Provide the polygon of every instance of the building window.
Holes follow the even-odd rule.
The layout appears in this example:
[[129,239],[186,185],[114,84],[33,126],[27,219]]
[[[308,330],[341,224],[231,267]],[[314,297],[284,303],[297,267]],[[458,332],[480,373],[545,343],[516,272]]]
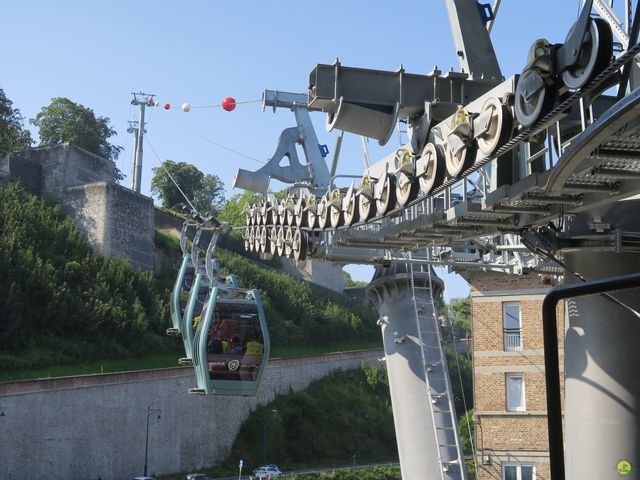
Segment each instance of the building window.
[[508,411],[526,411],[525,396],[524,374],[517,373],[519,374],[506,374],[506,386],[507,408]]
[[509,463],[507,464],[503,464],[503,480],[535,480],[535,469],[534,465],[530,464],[515,464]]
[[521,351],[523,347],[521,326],[520,303],[518,302],[507,302],[503,304],[503,321],[504,343],[504,347],[505,351]]

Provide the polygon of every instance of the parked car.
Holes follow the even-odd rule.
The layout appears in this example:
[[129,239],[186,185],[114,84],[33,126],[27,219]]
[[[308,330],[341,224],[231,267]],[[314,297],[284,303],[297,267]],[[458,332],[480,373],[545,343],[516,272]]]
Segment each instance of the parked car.
[[207,475],[199,473],[194,473],[192,474],[188,474],[185,478],[184,480],[209,480]]
[[281,477],[282,473],[276,465],[271,464],[267,465],[261,466],[254,470],[252,477],[255,480],[268,480],[274,478]]

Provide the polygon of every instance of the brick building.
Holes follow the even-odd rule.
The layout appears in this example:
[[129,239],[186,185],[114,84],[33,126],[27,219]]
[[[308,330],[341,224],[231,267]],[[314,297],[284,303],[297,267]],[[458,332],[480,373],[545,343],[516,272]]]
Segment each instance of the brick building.
[[[498,479],[513,480],[550,479],[548,447],[542,325],[542,302],[549,287],[542,284],[537,276],[520,276],[495,273],[468,272],[464,275],[471,285],[473,329],[473,361],[477,475],[478,480]],[[559,342],[561,370],[564,362],[563,341],[560,337]],[[564,332],[563,315],[559,312],[558,332]]]

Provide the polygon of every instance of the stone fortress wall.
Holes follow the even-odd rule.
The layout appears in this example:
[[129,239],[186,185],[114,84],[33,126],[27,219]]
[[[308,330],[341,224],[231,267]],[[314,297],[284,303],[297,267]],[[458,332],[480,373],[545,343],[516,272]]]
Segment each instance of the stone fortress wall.
[[115,183],[115,163],[74,145],[63,144],[30,148],[22,152],[16,152],[0,159],[0,177],[4,177],[4,182],[19,180],[28,191],[43,199],[61,203],[65,212],[75,217],[77,225],[98,253],[108,256],[117,256],[125,258],[136,268],[150,270],[154,265],[154,209],[153,200]]
[[[362,361],[375,362],[383,355],[382,349],[271,361],[266,370],[256,397],[188,395],[187,389],[196,386],[192,368],[183,368],[39,380],[0,384],[0,406],[4,415],[0,417],[0,477],[4,480],[38,479],[61,480],[125,480],[142,474],[144,462],[147,407],[161,410],[160,419],[154,414],[149,419],[148,472],[154,476],[185,471],[195,472],[203,467],[218,463],[227,457],[240,427],[257,405],[270,403],[277,395],[303,389],[312,382],[336,370],[358,368]],[[246,465],[246,473],[258,465]]]

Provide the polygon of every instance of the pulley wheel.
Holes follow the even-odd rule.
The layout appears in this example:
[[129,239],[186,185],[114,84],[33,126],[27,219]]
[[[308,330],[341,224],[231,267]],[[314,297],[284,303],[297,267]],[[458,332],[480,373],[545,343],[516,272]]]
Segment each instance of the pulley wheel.
[[319,204],[318,209],[322,211],[318,214],[318,226],[320,230],[324,230],[329,224],[329,201],[327,196],[323,196]]
[[293,253],[293,258],[297,261],[305,261],[308,248],[308,237],[307,233],[303,231],[298,228],[296,228],[293,235],[292,245],[291,246]]
[[243,208],[243,212],[245,216],[245,224],[248,226],[250,226],[251,222],[251,207],[249,204],[245,204]]
[[330,224],[333,229],[336,229],[344,225],[344,215],[341,206],[334,205],[330,205],[329,210]]
[[285,247],[285,229],[282,227],[278,227],[277,231],[276,251],[279,256],[283,256]]
[[[569,89],[575,90],[580,88],[588,83],[606,68],[611,61],[613,53],[613,38],[611,29],[608,23],[600,18],[590,20],[589,28],[584,37],[581,50],[576,64],[566,70],[562,74],[562,79]],[[569,33],[567,39],[570,37],[577,24],[574,24]]]
[[272,225],[273,223],[273,211],[272,211],[270,203],[266,201],[261,205],[261,210],[263,222],[264,225]]
[[250,239],[249,232],[250,228],[246,228],[243,235],[244,245],[245,252],[246,251],[250,251]]
[[467,144],[454,153],[448,144],[445,147],[445,158],[446,170],[450,176],[456,178],[464,171],[472,165],[475,159],[477,149],[474,144]]
[[255,247],[255,226],[254,228],[253,226],[249,228],[249,233],[248,237],[249,249],[250,252],[253,252]]
[[[517,121],[526,128],[531,126],[539,119],[551,111],[555,101],[556,92],[554,87],[546,84],[536,92],[529,97],[528,94],[524,88],[525,80],[532,76],[541,76],[537,70],[533,69],[524,72],[521,76],[516,87],[515,100],[515,110]],[[544,83],[544,79],[538,79]]]
[[423,149],[421,156],[416,162],[416,171],[421,192],[428,194],[443,183],[446,169],[443,148],[432,143],[427,143]]
[[419,185],[415,178],[400,170],[396,174],[396,192],[395,190],[398,205],[403,207],[408,203],[417,197],[419,190]]
[[496,150],[509,140],[513,126],[513,121],[511,113],[507,107],[496,97],[492,97],[485,102],[480,113],[480,117],[489,112],[491,116],[487,130],[477,137],[478,148],[484,155],[489,156]]
[[249,220],[247,224],[250,226],[254,225],[254,211],[255,213],[256,206],[255,204],[251,204],[248,209],[247,212],[247,214],[249,218]]
[[346,207],[343,212],[343,217],[344,225],[349,226],[353,224],[358,222],[359,218],[359,195],[352,188],[347,192],[346,201]]
[[269,242],[268,244],[269,248],[269,252],[273,255],[275,255],[277,251],[277,246],[278,228],[274,227],[273,227],[269,229]]
[[286,199],[283,199],[280,203],[278,209],[278,220],[280,225],[286,225]]
[[380,198],[376,198],[376,210],[378,215],[385,215],[396,206],[396,179],[394,175],[386,173],[377,181],[383,182]]
[[359,218],[362,223],[368,221],[375,216],[376,211],[375,204],[375,200],[367,198],[367,197],[359,193],[357,193],[358,200],[356,200],[359,210]]
[[317,221],[317,213],[310,209],[306,211],[306,215],[307,219],[306,220],[307,226],[311,229],[317,229],[318,226]]
[[261,252],[261,232],[263,227],[259,226],[256,226],[254,230],[254,251],[258,253]]
[[269,232],[267,227],[263,226],[260,230],[259,241],[259,251],[260,253],[264,253],[268,251],[269,249]]
[[319,199],[312,195],[307,200],[307,207],[306,214],[307,220],[306,218],[307,226],[311,229],[316,229],[318,225],[317,224],[317,204],[319,203]]
[[284,255],[289,258],[293,257],[292,243],[293,245],[293,229],[289,227],[286,227],[285,230]]
[[307,215],[305,215],[304,210],[306,203],[305,199],[301,197],[298,202],[294,208],[294,214],[296,218],[295,225],[302,227],[307,227],[306,221],[307,219]]
[[296,214],[295,216],[294,210],[292,207],[288,207],[286,213],[286,223],[291,226],[296,226],[298,225],[297,220],[298,220]]

